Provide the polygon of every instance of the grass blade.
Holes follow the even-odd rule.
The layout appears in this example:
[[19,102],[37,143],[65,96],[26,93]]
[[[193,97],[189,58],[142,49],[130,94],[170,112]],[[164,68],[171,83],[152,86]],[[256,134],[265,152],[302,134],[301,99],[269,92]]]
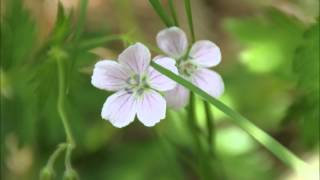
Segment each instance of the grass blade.
[[166,26],[169,27],[173,26],[174,24],[171,19],[167,14],[161,4],[159,0],[149,0],[150,3],[158,15]]
[[173,20],[174,25],[178,27],[179,27],[179,25],[176,12],[174,5],[173,0],[169,0],[169,7]]
[[188,18],[188,23],[190,31],[192,43],[196,42],[195,41],[195,35],[193,26],[193,22],[192,13],[190,0],[184,0],[185,8],[186,13]]
[[279,159],[284,163],[295,170],[295,171],[300,172],[304,169],[309,169],[309,166],[305,162],[300,159],[285,147],[268,134],[255,125],[250,121],[237,112],[236,112],[220,101],[211,96],[207,93],[203,91],[199,88],[183,78],[177,75],[163,67],[157,64],[152,61],[151,66],[161,73],[188,89],[202,98],[203,100],[208,102],[213,105],[218,109],[223,112],[230,117],[233,122],[244,130],[258,142],[262,145],[272,153]]

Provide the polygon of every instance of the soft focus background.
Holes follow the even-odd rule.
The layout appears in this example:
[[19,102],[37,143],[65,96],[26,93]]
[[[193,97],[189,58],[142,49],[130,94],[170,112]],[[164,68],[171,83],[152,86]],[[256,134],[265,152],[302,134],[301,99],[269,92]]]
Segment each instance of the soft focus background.
[[[194,162],[195,154],[189,131],[186,127],[186,110],[174,111],[168,109],[167,118],[153,128],[147,128],[137,121],[125,128],[118,129],[100,118],[102,105],[110,93],[96,89],[90,83],[92,69],[95,62],[102,58],[115,59],[127,43],[117,40],[139,41],[156,48],[155,36],[164,26],[150,5],[147,0],[90,0],[86,9],[87,15],[83,14],[79,0],[61,0],[64,7],[66,16],[57,18],[58,0],[1,0],[1,150],[1,176],[6,180],[37,180],[39,172],[57,145],[65,140],[65,133],[56,109],[57,93],[57,72],[55,63],[50,56],[50,49],[57,48],[65,53],[70,63],[67,75],[67,113],[77,145],[73,155],[73,164],[82,179],[143,180],[166,180],[199,179]],[[197,39],[209,39],[221,47],[223,58],[222,63],[214,69],[223,76],[226,90],[221,100],[270,134],[296,154],[314,166],[319,166],[319,0],[193,0],[192,6],[195,29]],[[231,123],[225,115],[212,107],[216,129],[216,150],[227,179],[234,180],[298,180],[289,168],[258,144],[242,130]],[[187,21],[182,0],[175,0],[180,25],[188,32]],[[202,100],[197,99],[197,120],[202,129],[206,125]],[[57,163],[57,179],[61,179],[63,171],[63,157]],[[162,2],[167,6],[167,1]]]

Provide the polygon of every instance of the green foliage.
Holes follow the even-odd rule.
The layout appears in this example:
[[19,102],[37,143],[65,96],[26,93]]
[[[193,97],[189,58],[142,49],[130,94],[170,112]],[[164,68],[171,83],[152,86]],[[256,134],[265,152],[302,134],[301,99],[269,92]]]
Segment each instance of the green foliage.
[[[298,47],[294,60],[293,69],[298,81],[297,87],[301,94],[301,96],[297,104],[294,108],[297,112],[298,117],[300,120],[302,129],[302,133],[305,143],[312,146],[319,144],[319,129],[313,127],[319,127],[319,120],[320,122],[319,111],[320,107],[319,106],[320,93],[319,89],[320,85],[319,72],[319,60],[320,62],[319,55],[319,22],[311,27],[305,32],[302,44]],[[316,130],[311,131],[313,128]]]
[[230,32],[232,36],[239,44],[241,48],[239,55],[236,60],[240,60],[241,64],[233,67],[230,74],[224,75],[230,83],[227,90],[234,99],[239,108],[239,110],[245,114],[251,119],[255,120],[257,124],[267,129],[273,130],[281,128],[282,119],[287,116],[287,111],[295,99],[289,91],[295,82],[295,75],[292,71],[292,60],[295,56],[296,49],[301,43],[303,39],[303,33],[305,28],[302,22],[278,10],[272,9],[268,9],[261,15],[239,18],[230,18],[226,20],[224,24],[226,29]]
[[289,69],[291,65],[291,60],[294,56],[295,50],[301,41],[303,30],[302,24],[297,20],[284,14],[278,10],[270,9],[264,15],[238,19],[228,19],[225,24],[226,29],[246,48],[241,52],[240,57],[242,62],[247,68],[253,72],[260,73],[277,72],[281,74],[285,74],[291,71],[285,71],[282,69]]
[[[33,47],[35,47],[37,39],[36,38],[37,28],[34,22],[31,18],[29,14],[22,5],[20,0],[14,0],[6,2],[6,12],[1,22],[1,83],[3,79],[6,83],[1,85],[1,113],[1,119],[6,120],[4,123],[6,127],[5,132],[11,132],[18,126],[18,133],[22,139],[28,142],[31,142],[35,135],[35,121],[34,117],[38,110],[33,106],[29,107],[28,102],[33,101],[35,97],[34,93],[34,88],[30,84],[33,76],[26,70],[28,65],[32,60],[32,56],[35,51]],[[15,113],[16,109],[19,109],[19,113]],[[5,90],[6,94],[2,94]]]
[[52,44],[59,44],[63,43],[70,34],[72,29],[71,28],[72,13],[71,13],[68,15],[65,14],[64,8],[61,2],[58,3],[58,8],[57,17],[53,30],[51,34],[51,38]]
[[[64,138],[64,132],[56,110],[57,96],[57,74],[56,63],[52,55],[52,49],[59,49],[65,54],[66,58],[67,84],[69,93],[67,104],[68,112],[73,112],[74,116],[71,123],[75,128],[76,137],[78,138],[84,133],[80,130],[87,126],[83,116],[76,113],[79,109],[83,108],[87,109],[88,114],[93,111],[99,113],[100,106],[104,98],[103,94],[98,95],[95,89],[91,88],[89,76],[83,73],[79,73],[80,69],[87,67],[93,63],[92,60],[97,59],[97,56],[89,52],[87,47],[77,47],[81,43],[91,41],[80,36],[78,40],[73,34],[73,12],[67,15],[61,3],[59,3],[56,22],[48,39],[38,48],[39,44],[36,44],[36,33],[38,30],[35,23],[31,18],[29,13],[23,6],[21,0],[14,0],[7,3],[6,12],[1,23],[1,56],[1,106],[2,110],[1,117],[5,125],[4,133],[16,132],[20,141],[24,144],[40,142],[45,146],[54,146]],[[81,89],[92,96],[89,101],[85,98],[77,98],[79,95],[83,97],[82,93],[77,89]],[[90,48],[96,47],[107,41],[97,43],[90,43]],[[92,103],[89,109],[86,107]],[[4,90],[7,94],[3,94]]]
[[8,69],[25,63],[30,60],[30,58],[34,51],[33,47],[36,43],[37,28],[29,13],[27,11],[22,5],[20,0],[14,0],[10,1],[7,1],[5,9],[6,9],[6,12],[2,19],[1,24],[1,66],[4,71]]

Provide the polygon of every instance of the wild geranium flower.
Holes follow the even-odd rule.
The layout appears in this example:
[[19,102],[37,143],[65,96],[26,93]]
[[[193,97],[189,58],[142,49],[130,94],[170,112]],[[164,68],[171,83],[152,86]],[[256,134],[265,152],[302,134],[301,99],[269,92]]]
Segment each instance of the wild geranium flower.
[[[126,126],[133,121],[136,115],[141,122],[146,126],[153,126],[161,120],[165,118],[166,108],[166,102],[159,92],[160,91],[167,91],[173,89],[176,85],[176,83],[149,66],[151,57],[150,53],[147,47],[140,43],[136,43],[123,51],[119,56],[117,62],[110,60],[103,60],[96,63],[93,73],[91,82],[97,88],[109,91],[118,91],[112,95],[109,96],[103,106],[101,114],[102,118],[110,121],[114,126],[119,128]],[[173,59],[164,57],[155,60],[156,63],[176,73],[178,72]]]
[[[205,91],[209,94],[215,97],[221,96],[224,90],[224,84],[222,79],[220,75],[216,72],[207,68],[213,67],[219,64],[221,60],[221,54],[220,50],[218,46],[212,42],[208,40],[202,40],[195,42],[188,50],[188,43],[186,35],[180,28],[176,27],[171,27],[163,30],[158,33],[156,38],[158,46],[167,56],[171,57],[176,60],[178,69],[180,75],[189,80],[200,88]],[[172,90],[166,92],[165,97],[169,106],[176,108],[180,108],[184,106],[188,103],[190,91],[179,84]],[[157,57],[163,57],[162,55]]]

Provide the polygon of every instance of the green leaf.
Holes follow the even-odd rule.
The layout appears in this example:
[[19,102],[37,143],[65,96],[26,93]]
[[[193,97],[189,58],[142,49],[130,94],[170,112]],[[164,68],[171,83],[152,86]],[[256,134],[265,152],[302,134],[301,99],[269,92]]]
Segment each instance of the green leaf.
[[77,20],[75,31],[75,36],[74,34],[75,40],[76,42],[80,37],[82,33],[86,18],[86,13],[88,4],[88,0],[81,0],[80,3],[80,10]]
[[5,7],[2,16],[0,29],[1,28],[0,48],[1,54],[1,65],[0,69],[1,73],[1,120],[3,120],[3,136],[2,140],[7,137],[8,133],[14,133],[21,144],[28,143],[34,143],[36,135],[35,130],[37,118],[34,117],[38,112],[34,104],[30,104],[30,102],[37,103],[37,98],[34,92],[34,88],[31,84],[31,73],[27,70],[32,59],[35,49],[37,30],[38,30],[34,20],[31,15],[23,5],[22,0],[11,0],[4,3]]
[[61,2],[59,0],[58,6],[58,10],[56,20],[51,36],[51,40],[53,44],[62,44],[70,34],[71,32],[71,20],[72,14],[71,12],[69,16],[67,16],[64,10],[64,8]]
[[1,45],[1,68],[6,71],[8,69],[14,67],[21,67],[20,63],[26,64],[27,60],[28,61],[33,59],[31,57],[34,51],[34,46],[37,40],[36,36],[38,30],[34,20],[31,16],[29,12],[25,8],[21,0],[9,0],[11,1],[6,1],[4,9],[5,9],[4,13],[1,16],[1,27],[0,25],[1,35],[0,41]]
[[295,75],[296,73],[298,80],[297,88],[301,91],[302,96],[296,106],[296,110],[300,113],[298,114],[301,124],[303,137],[306,144],[311,146],[315,145],[319,143],[319,129],[314,127],[319,127],[319,103],[319,87],[320,85],[319,72],[319,21],[317,24],[308,29],[304,35],[303,43],[298,49],[295,56],[293,66]]
[[174,24],[171,19],[167,14],[161,4],[159,0],[149,0],[150,3],[158,15],[166,26],[169,27],[173,26]]

